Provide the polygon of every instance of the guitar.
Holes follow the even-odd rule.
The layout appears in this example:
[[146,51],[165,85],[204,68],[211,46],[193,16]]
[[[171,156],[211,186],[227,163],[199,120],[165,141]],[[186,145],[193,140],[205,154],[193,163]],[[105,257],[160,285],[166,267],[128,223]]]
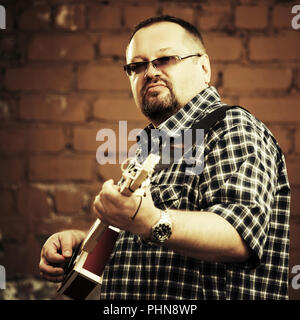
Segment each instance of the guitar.
[[[103,223],[97,218],[82,243],[74,252],[72,257],[66,269],[66,275],[63,281],[57,289],[58,294],[67,296],[67,297],[78,300],[88,299],[90,294],[101,284],[101,277],[107,262],[111,254],[120,231],[121,230]],[[150,154],[142,164],[137,163],[134,159],[129,162],[127,158],[121,167],[122,171],[122,176],[118,183],[120,187],[120,193],[127,196],[135,195],[138,196],[143,196],[145,192],[145,188],[150,184],[150,178],[156,165],[160,159],[159,155]]]

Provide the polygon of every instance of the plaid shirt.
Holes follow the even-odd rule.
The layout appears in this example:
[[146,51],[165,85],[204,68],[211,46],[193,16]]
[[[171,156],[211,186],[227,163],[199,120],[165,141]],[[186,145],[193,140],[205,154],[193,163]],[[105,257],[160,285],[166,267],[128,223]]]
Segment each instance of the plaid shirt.
[[[288,299],[289,215],[290,191],[284,157],[275,139],[263,123],[241,108],[227,110],[225,119],[218,121],[205,136],[204,165],[203,172],[197,175],[186,175],[182,164],[178,163],[152,175],[151,192],[155,205],[162,209],[174,209],[192,211],[206,211],[216,213],[232,224],[251,250],[251,258],[245,263],[223,263],[202,261],[178,254],[168,248],[144,241],[139,237],[128,232],[121,232],[104,273],[101,294],[102,299]],[[196,119],[200,119],[223,104],[215,88],[209,87],[200,93],[174,115],[160,125],[159,129],[168,133],[183,129],[188,129]]]

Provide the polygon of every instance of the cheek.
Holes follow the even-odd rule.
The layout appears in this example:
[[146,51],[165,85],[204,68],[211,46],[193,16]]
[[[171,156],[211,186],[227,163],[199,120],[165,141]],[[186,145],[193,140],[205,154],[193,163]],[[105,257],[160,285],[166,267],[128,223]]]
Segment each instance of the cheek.
[[181,74],[179,73],[178,75],[170,77],[169,78],[168,80],[171,82],[173,88],[173,92],[176,97],[181,104],[185,99],[185,96],[187,93],[189,89],[191,80],[190,77],[184,77],[182,72]]
[[130,83],[133,96],[136,103],[138,105],[140,104],[140,100],[141,100],[140,94],[139,94],[142,87],[140,79],[137,77],[135,78],[130,78]]
[[179,102],[183,105],[184,105],[194,96],[199,92],[199,90],[201,83],[201,79],[200,79],[198,74],[196,75],[191,69],[190,71],[186,68],[185,70],[181,70],[181,71],[172,76],[173,91]]

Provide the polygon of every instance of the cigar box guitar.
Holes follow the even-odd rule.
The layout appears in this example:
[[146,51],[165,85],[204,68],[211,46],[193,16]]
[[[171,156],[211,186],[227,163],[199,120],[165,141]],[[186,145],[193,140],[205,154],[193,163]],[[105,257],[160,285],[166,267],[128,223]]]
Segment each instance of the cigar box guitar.
[[[94,289],[101,284],[101,277],[107,262],[111,254],[120,231],[116,228],[104,224],[97,218],[81,245],[75,250],[66,270],[66,275],[63,281],[58,288],[58,294],[67,296],[67,297],[78,300],[88,299],[89,296]],[[120,187],[120,193],[127,196],[135,195],[143,197],[145,188],[150,184],[150,178],[156,165],[159,161],[160,157],[151,153],[141,165],[133,160],[123,163],[121,168],[123,172],[121,178],[118,183]]]

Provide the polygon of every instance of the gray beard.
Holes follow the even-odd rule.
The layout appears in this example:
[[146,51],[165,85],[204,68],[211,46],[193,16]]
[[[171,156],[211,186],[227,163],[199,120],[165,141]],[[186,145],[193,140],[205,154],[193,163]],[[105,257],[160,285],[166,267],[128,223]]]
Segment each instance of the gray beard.
[[141,111],[149,120],[158,123],[162,123],[174,114],[180,109],[180,105],[178,101],[171,88],[168,85],[168,88],[170,93],[162,99],[156,98],[159,94],[155,92],[143,94]]

